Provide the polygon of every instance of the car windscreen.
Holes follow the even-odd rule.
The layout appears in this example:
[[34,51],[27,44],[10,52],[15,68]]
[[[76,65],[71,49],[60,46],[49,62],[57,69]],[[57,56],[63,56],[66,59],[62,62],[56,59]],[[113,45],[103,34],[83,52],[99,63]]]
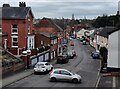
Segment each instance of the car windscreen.
[[41,66],[41,67],[45,65],[43,64],[37,64],[35,65],[36,67]]

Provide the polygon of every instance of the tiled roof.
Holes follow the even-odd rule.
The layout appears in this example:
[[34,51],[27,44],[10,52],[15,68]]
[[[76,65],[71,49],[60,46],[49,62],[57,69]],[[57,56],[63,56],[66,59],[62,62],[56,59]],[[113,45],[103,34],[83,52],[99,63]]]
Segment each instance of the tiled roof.
[[116,27],[112,27],[106,26],[108,27],[105,27],[101,29],[100,30],[98,34],[98,35],[108,38],[110,32],[111,32],[116,30]]
[[47,32],[41,32],[40,34],[45,36],[51,39],[53,39],[57,38],[57,36],[51,33]]
[[[2,19],[26,19],[26,17],[29,11],[32,9],[30,7],[1,7],[0,9],[2,9]],[[1,10],[0,11],[1,11]]]
[[63,29],[55,23],[52,19],[48,18],[45,18],[41,19],[41,20],[37,25],[36,23],[35,27],[50,27],[54,28],[58,31],[63,31]]
[[109,32],[108,34],[110,35],[111,34],[115,32],[120,30],[119,28],[118,28],[114,30]]

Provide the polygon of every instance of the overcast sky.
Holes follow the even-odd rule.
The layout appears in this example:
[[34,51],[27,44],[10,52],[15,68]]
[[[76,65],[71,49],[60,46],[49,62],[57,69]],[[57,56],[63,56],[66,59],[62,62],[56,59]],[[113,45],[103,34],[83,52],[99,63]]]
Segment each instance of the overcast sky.
[[[40,18],[44,17],[53,18],[72,18],[72,14],[74,14],[76,20],[77,19],[83,19],[85,17],[89,19],[91,19],[95,18],[99,15],[100,16],[104,14],[111,15],[117,14],[116,13],[118,9],[118,1],[120,0],[104,0],[104,2],[100,0],[35,0],[37,1],[33,0],[25,0],[23,1],[27,3],[26,4],[27,6],[32,8],[32,12],[33,12],[35,18]],[[1,0],[0,1],[0,5],[1,7],[3,3],[8,3],[11,4],[9,5],[13,7],[17,7],[19,6],[19,2],[24,0]]]

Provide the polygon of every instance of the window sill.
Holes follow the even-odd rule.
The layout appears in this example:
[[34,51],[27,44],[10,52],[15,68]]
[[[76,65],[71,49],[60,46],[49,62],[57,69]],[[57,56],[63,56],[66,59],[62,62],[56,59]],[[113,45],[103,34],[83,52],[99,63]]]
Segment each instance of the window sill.
[[12,33],[12,35],[17,34],[19,33]]
[[12,48],[18,48],[18,46],[12,46]]

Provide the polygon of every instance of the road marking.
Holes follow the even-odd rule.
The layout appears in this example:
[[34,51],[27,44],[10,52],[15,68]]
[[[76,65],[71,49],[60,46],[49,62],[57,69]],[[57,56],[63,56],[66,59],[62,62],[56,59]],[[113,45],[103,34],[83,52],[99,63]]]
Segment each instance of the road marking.
[[101,60],[100,63],[100,69],[98,69],[97,80],[96,84],[95,85],[95,89],[99,88],[98,87],[99,82],[100,84],[101,74],[100,76],[101,66]]
[[116,77],[113,77],[113,88],[117,87],[116,86]]

